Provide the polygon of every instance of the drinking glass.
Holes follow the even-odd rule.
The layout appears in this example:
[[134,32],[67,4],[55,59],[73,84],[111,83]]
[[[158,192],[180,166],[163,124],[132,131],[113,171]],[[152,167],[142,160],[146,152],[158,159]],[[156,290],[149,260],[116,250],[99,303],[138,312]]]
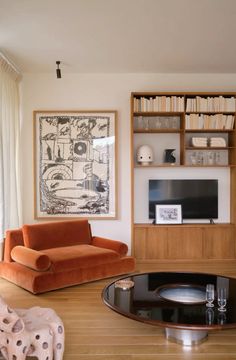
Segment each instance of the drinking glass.
[[226,288],[219,288],[217,291],[218,305],[218,307],[219,305],[218,310],[222,312],[225,312],[226,310],[227,296]]
[[137,121],[137,128],[141,130],[142,128],[143,130],[143,123],[144,125],[142,116],[138,116]]
[[146,116],[144,119],[144,128],[145,130],[149,130],[149,120]]
[[206,287],[206,299],[207,301],[206,306],[208,307],[212,307],[214,306],[213,301],[214,303],[214,284],[207,284]]
[[203,152],[199,151],[197,157],[197,165],[203,165],[204,161],[204,159]]
[[192,152],[194,153],[191,153],[190,157],[191,163],[192,165],[196,165],[197,163],[197,156],[196,152]]
[[212,152],[208,152],[207,157],[208,166],[209,165],[214,165],[214,153]]
[[215,163],[216,165],[220,165],[221,163],[221,156],[219,151],[218,150],[215,154]]
[[156,129],[160,129],[162,124],[162,121],[160,117],[157,117],[156,120],[156,127],[155,125]]

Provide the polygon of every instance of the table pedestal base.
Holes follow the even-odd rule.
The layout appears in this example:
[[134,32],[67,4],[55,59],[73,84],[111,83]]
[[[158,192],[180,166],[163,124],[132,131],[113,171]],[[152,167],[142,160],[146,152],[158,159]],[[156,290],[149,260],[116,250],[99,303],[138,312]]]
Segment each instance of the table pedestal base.
[[208,332],[204,330],[186,330],[170,328],[165,328],[165,333],[168,340],[173,341],[182,345],[187,346],[191,346],[196,345],[206,340],[207,340]]

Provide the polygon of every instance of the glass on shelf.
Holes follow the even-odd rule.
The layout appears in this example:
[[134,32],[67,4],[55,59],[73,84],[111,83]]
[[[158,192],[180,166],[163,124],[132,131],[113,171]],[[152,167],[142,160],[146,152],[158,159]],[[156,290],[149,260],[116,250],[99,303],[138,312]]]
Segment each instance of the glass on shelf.
[[204,155],[202,151],[199,151],[197,154],[197,165],[203,165],[204,163]]
[[175,125],[172,120],[173,120],[173,117],[171,117],[165,116],[167,117],[163,117],[162,122],[162,128],[165,129],[173,129],[175,128],[174,124]]
[[191,153],[190,157],[191,163],[192,165],[196,165],[197,163],[197,156],[196,152],[192,152],[194,153]]
[[210,165],[214,165],[215,161],[215,153],[211,151],[207,153],[207,164]]
[[155,124],[156,129],[160,129],[161,127],[161,119],[159,118],[157,118]]
[[168,129],[169,127],[169,118],[167,117],[163,118],[162,121],[161,126],[162,124],[161,128],[164,129]]
[[180,128],[180,119],[179,117],[167,116],[136,116],[134,122],[134,128],[140,130],[144,130],[173,129],[177,129],[176,130]]
[[217,151],[215,150],[210,150],[206,149],[200,150],[201,149],[193,150],[187,149],[187,153],[188,155],[187,160],[190,165],[207,166],[227,166],[228,164],[228,152],[224,150]]
[[150,128],[149,118],[148,117],[138,116],[134,118],[134,130],[149,130]]
[[220,165],[221,163],[221,155],[219,151],[215,152],[215,163],[216,165]]
[[175,116],[173,117],[171,117],[170,120],[170,127],[173,129],[179,129],[180,127],[180,118]]
[[156,129],[156,117],[149,117],[149,129],[153,130]]
[[220,165],[222,163],[221,160],[221,155],[219,151],[211,151],[207,153],[207,164],[210,165]]
[[149,130],[149,118],[148,117],[144,117],[143,122],[144,130]]
[[134,130],[142,130],[143,128],[143,118],[142,116],[138,116],[134,118]]

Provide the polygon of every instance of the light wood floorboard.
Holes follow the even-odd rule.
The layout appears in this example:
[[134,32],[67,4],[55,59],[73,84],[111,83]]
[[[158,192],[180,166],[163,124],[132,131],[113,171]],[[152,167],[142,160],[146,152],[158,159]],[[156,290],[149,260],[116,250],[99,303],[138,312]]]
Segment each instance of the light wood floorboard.
[[[63,320],[65,326],[66,338],[64,360],[181,360],[189,359],[198,360],[231,360],[236,359],[236,329],[210,333],[207,341],[198,346],[186,348],[166,340],[161,328],[137,322],[117,314],[104,305],[101,298],[101,292],[105,285],[115,279],[107,279],[38,295],[33,295],[22,289],[0,278],[0,295],[14,308],[40,306],[53,308]],[[137,264],[137,271],[186,270],[217,273],[236,277],[236,263],[232,262],[220,262],[215,264],[183,263],[179,262],[171,264],[162,263],[154,264]]]

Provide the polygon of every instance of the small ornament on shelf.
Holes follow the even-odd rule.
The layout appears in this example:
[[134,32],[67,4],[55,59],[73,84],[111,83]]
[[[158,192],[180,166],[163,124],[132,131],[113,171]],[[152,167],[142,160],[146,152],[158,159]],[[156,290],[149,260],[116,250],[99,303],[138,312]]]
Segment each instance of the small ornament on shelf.
[[167,163],[174,164],[176,163],[175,150],[176,149],[165,149],[164,154],[164,162]]
[[137,162],[144,166],[148,166],[149,164],[153,162],[153,152],[151,147],[147,145],[143,145],[139,147],[137,151]]

